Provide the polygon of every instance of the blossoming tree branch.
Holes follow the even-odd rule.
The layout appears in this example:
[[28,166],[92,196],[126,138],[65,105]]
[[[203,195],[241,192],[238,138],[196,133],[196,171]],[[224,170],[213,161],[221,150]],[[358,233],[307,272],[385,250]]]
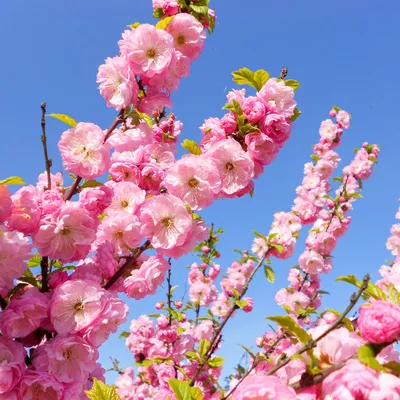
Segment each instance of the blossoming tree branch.
[[[400,224],[394,224],[386,244],[395,259],[380,269],[382,278],[374,284],[369,277],[344,276],[337,279],[356,286],[345,310],[320,310],[323,294],[319,278],[334,268],[333,251],[351,225],[351,212],[381,153],[377,144],[362,143],[350,163],[337,173],[340,157],[337,151],[350,124],[351,114],[334,106],[320,127],[310,160],[304,167],[304,177],[297,188],[291,209],[275,213],[269,232],[256,232],[250,252],[237,250],[239,258],[226,268],[219,265],[218,238],[224,231],[203,220],[200,211],[218,200],[253,195],[255,182],[289,139],[293,123],[301,115],[294,97],[300,83],[288,77],[287,68],[273,78],[264,70],[239,69],[232,74],[235,83],[246,87],[228,92],[224,117],[206,119],[200,129],[203,135],[199,144],[187,139],[180,144],[189,152],[179,159],[176,154],[183,125],[172,111],[171,93],[178,90],[181,79],[189,75],[191,64],[200,56],[208,34],[214,30],[216,17],[207,0],[153,0],[154,17],[158,19],[157,25],[134,23],[122,33],[117,56],[107,58],[98,70],[97,82],[108,107],[114,108],[117,114],[106,130],[92,122],[79,122],[64,114],[47,113],[47,105],[43,102],[41,121],[45,168],[34,185],[26,185],[21,177],[10,177],[0,181],[0,399],[97,400],[185,400],[358,399],[389,400],[400,399],[400,358],[394,346],[400,335]],[[265,276],[272,284],[276,278],[272,265],[293,255],[302,227],[309,229],[304,249],[288,276],[289,285],[277,291],[275,300],[282,308],[281,315],[268,317],[276,328],[254,339],[258,352],[244,347],[250,361],[231,374],[226,385],[221,382],[224,359],[217,353],[224,344],[224,330],[236,313],[253,311],[253,299],[246,294],[256,274]],[[141,316],[130,323],[130,331],[121,333],[132,356],[132,366],[121,369],[117,360],[114,366],[120,375],[113,386],[105,384],[105,370],[99,362],[99,348],[126,320],[129,308],[119,297],[120,292],[137,301],[155,293],[162,283],[167,289],[165,301],[155,304],[155,314]],[[47,147],[46,118],[53,117],[69,125],[57,143],[66,173],[51,171],[53,150]],[[173,260],[191,252],[195,257],[188,273],[188,291],[186,299],[174,298]],[[11,185],[23,185],[19,190],[11,190]],[[357,319],[348,317],[358,309]],[[73,179],[70,184],[64,182],[68,175]]]

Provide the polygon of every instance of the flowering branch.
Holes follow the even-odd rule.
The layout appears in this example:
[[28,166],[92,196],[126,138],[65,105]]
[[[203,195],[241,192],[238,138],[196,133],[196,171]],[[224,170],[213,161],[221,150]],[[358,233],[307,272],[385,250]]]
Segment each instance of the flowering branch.
[[[235,302],[225,316],[223,320],[219,326],[215,331],[210,341],[210,345],[208,350],[204,356],[204,358],[197,369],[196,373],[191,381],[190,386],[193,386],[198,376],[199,376],[205,365],[215,350],[220,340],[220,335],[223,329],[228,321],[232,315],[239,307]],[[239,301],[243,298],[247,291],[252,280],[257,272],[264,262],[268,255],[270,251],[270,249],[265,252],[264,257],[261,257],[258,263],[250,275],[246,282],[240,295],[237,299]]]
[[3,311],[7,306],[7,302],[0,294],[0,307]]
[[270,370],[268,371],[267,376],[273,375],[275,373],[280,369],[286,365],[292,360],[294,356],[299,355],[315,347],[316,347],[317,343],[325,337],[331,332],[336,329],[340,326],[347,315],[354,307],[364,291],[367,289],[369,281],[369,275],[367,274],[363,279],[363,283],[358,292],[353,294],[350,299],[350,304],[337,320],[325,331],[315,339],[312,339],[306,344],[297,352],[291,357],[287,358]]
[[137,249],[134,255],[128,258],[123,266],[121,266],[105,285],[104,289],[108,290],[109,289],[113,286],[120,277],[124,275],[124,273],[134,266],[137,260],[143,252],[149,248],[150,246],[150,241],[147,240],[144,244]]
[[169,311],[168,309],[169,315],[169,324],[171,327],[172,321],[172,315],[171,311],[172,305],[172,298],[171,287],[172,289],[171,282],[171,259],[169,259],[168,262],[170,267],[167,274],[167,282],[168,286],[167,299],[168,305]]

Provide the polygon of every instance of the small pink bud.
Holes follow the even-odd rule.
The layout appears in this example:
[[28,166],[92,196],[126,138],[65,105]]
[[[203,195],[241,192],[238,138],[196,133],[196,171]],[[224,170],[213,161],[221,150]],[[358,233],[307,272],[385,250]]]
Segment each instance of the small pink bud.
[[218,251],[215,257],[217,258],[220,258],[220,254]]
[[340,202],[343,203],[344,203],[348,200],[346,200],[345,197],[341,196],[340,198]]
[[330,198],[327,202],[327,207],[330,208],[334,208],[335,205],[334,200],[333,202]]
[[247,305],[243,307],[243,311],[247,312],[251,312],[253,309],[253,299],[249,297],[246,297],[242,299],[247,302]]
[[333,109],[329,112],[329,117],[332,118],[334,118],[336,116],[337,112]]
[[210,250],[211,249],[207,246],[203,246],[201,250],[202,250],[203,253],[208,254]]
[[306,324],[310,324],[311,322],[311,321],[310,317],[305,317],[304,320],[305,325]]
[[257,346],[261,348],[262,346],[263,348],[263,338],[257,338],[255,342]]
[[181,322],[186,322],[187,321],[187,317],[186,314],[182,313],[182,318]]
[[159,310],[163,309],[164,305],[164,304],[163,302],[159,302],[157,303],[156,303],[155,307],[158,311]]
[[205,270],[207,268],[207,264],[206,263],[202,263],[199,267],[201,269]]
[[183,306],[183,302],[180,300],[178,300],[174,302],[174,304],[177,309],[179,309]]
[[369,145],[368,142],[364,142],[362,145],[363,148],[365,148]]

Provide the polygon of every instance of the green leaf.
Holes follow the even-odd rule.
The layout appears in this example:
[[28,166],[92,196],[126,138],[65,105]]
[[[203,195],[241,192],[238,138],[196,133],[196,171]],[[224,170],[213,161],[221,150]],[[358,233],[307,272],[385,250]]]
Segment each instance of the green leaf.
[[256,358],[255,354],[247,347],[243,345],[240,346],[250,355],[250,356],[254,361]]
[[332,109],[337,112],[338,112],[342,109],[341,108],[337,106],[333,106]]
[[393,284],[389,283],[390,284],[385,284],[386,288],[387,288],[388,298],[391,303],[398,305],[400,305],[400,294],[397,290]]
[[[374,298],[377,299],[387,300],[387,297],[384,292],[370,281],[369,280],[367,289],[364,291]],[[337,278],[336,277],[336,281],[343,281],[351,284],[359,288],[364,284],[360,281],[358,281],[354,275],[350,275],[346,276],[341,276]]]
[[188,7],[194,11],[200,14],[204,14],[204,15],[208,14],[208,7],[206,6],[196,5],[192,4]]
[[156,24],[156,28],[159,29],[166,29],[175,16],[175,15],[167,17],[166,17],[161,20]]
[[207,363],[209,367],[214,368],[218,368],[222,366],[224,362],[224,357],[218,356],[216,356],[209,360],[208,361]]
[[177,400],[203,400],[204,397],[199,388],[191,387],[188,382],[177,380],[179,379],[169,379],[168,382],[175,395]]
[[246,124],[242,126],[241,126],[239,130],[240,135],[243,136],[250,133],[257,132],[259,131],[259,128],[250,124]]
[[357,352],[358,354],[358,359],[364,364],[378,371],[384,371],[384,369],[382,365],[375,359],[377,353],[378,355],[376,348],[372,345],[370,343],[359,348]]
[[389,369],[399,375],[400,375],[400,363],[393,361],[388,361],[390,362],[386,363],[383,365],[384,367]]
[[148,114],[141,112],[137,110],[135,110],[134,113],[136,113],[140,120],[144,121],[149,127],[151,130],[154,124],[154,122],[153,120]]
[[270,77],[268,72],[264,70],[260,69],[260,70],[255,71],[253,79],[257,85],[258,91],[262,89],[262,88],[269,79]]
[[40,255],[39,254],[35,254],[32,258],[27,261],[28,268],[29,267],[35,267],[40,265],[41,259]]
[[[252,231],[255,235],[257,238],[261,238],[265,240],[267,243],[267,237],[264,235],[255,230],[252,230]],[[270,238],[269,236],[268,240]]]
[[28,267],[28,269],[24,271],[23,276],[32,278],[34,277],[30,269]]
[[202,153],[201,149],[200,148],[197,144],[197,143],[191,140],[187,139],[185,139],[181,145],[184,148],[190,153],[196,155],[201,155]]
[[48,117],[51,117],[56,119],[72,127],[75,127],[78,123],[76,120],[69,116],[65,114],[57,114],[53,113],[51,114],[47,114]]
[[275,273],[273,269],[269,266],[268,265],[264,265],[264,272],[266,277],[268,281],[268,282],[273,283],[275,282]]
[[24,276],[25,277],[20,277],[18,280],[22,282],[27,283],[33,286],[38,287],[39,287],[39,284],[36,278],[32,277]]
[[289,79],[284,81],[286,86],[288,86],[294,89],[295,90],[297,90],[300,86],[299,82],[296,80]]
[[240,85],[248,85],[257,89],[257,83],[254,78],[254,72],[247,68],[242,68],[232,73],[234,82]]
[[290,119],[291,122],[293,122],[303,113],[297,108],[295,108],[294,111],[293,115]]
[[17,176],[12,176],[0,181],[0,185],[26,185],[26,184],[22,178]]
[[85,393],[90,400],[120,400],[120,398],[116,391],[116,387],[114,386],[110,386],[104,383],[96,378],[94,378],[93,385],[91,389],[92,390],[85,391]]
[[235,304],[241,309],[242,309],[248,305],[248,302],[245,300],[235,300]]
[[97,187],[105,185],[104,184],[95,180],[88,180],[82,184],[81,189],[88,188],[92,188]]
[[269,247],[272,247],[276,249],[280,254],[284,251],[284,247],[282,245],[270,242],[268,244]]
[[333,181],[338,182],[344,183],[343,182],[343,177],[335,177],[334,176]]
[[200,342],[199,349],[199,353],[202,357],[206,354],[210,347],[210,342],[206,339],[202,339]]
[[289,316],[275,316],[266,318],[275,322],[279,325],[287,330],[293,334],[298,338],[300,342],[304,344],[308,343],[309,340],[311,340],[311,336],[299,325]]
[[141,25],[139,22],[136,22],[134,23],[126,26],[132,29],[133,30],[137,28],[137,27]]
[[126,331],[124,331],[120,333],[119,337],[120,339],[124,338],[128,338],[130,336],[130,332]]
[[153,15],[155,19],[156,18],[162,18],[164,15],[163,9],[161,7],[157,7],[154,11]]

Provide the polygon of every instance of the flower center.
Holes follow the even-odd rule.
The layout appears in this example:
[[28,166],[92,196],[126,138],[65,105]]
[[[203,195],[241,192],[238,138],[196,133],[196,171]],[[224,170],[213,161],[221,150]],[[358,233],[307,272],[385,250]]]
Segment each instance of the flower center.
[[115,234],[115,238],[117,239],[121,239],[122,238],[124,234],[123,231],[119,230],[121,231],[117,231]]
[[84,310],[84,306],[83,306],[82,302],[79,302],[74,305],[74,309],[77,311],[82,311]]
[[72,355],[72,350],[69,348],[63,352],[63,357],[66,359],[70,359]]
[[129,206],[129,202],[127,200],[123,200],[121,203],[121,207],[124,208],[128,207]]
[[171,228],[169,227],[173,226],[173,222],[171,218],[165,218],[161,221],[162,223],[166,228]]
[[71,229],[69,228],[63,228],[60,232],[61,235],[68,235],[71,231]]
[[154,58],[156,55],[156,50],[152,48],[150,49],[148,49],[146,54],[148,54],[146,55],[150,58]]
[[225,169],[229,171],[233,170],[234,168],[234,164],[230,162],[229,162],[225,165]]
[[197,187],[199,182],[198,181],[197,179],[193,178],[191,179],[190,179],[188,183],[191,188],[195,188]]
[[177,38],[177,42],[179,45],[183,45],[185,42],[185,37],[182,35],[181,35]]

